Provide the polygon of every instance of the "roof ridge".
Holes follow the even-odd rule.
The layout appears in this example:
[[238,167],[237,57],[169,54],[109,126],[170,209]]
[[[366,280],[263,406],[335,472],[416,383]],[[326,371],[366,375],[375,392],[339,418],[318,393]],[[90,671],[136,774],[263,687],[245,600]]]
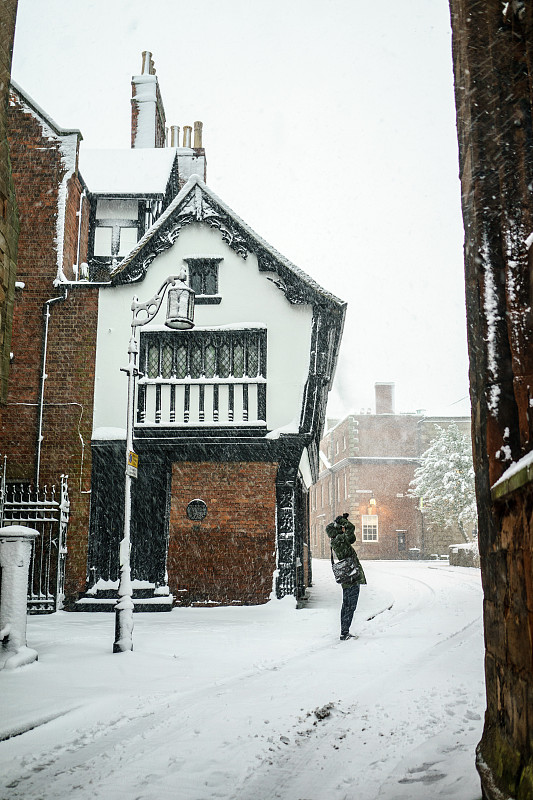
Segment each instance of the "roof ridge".
[[16,92],[22,96],[25,101],[32,109],[36,113],[41,116],[57,135],[61,136],[74,134],[78,134],[80,139],[84,139],[80,130],[76,128],[63,128],[60,126],[38,105],[28,93],[24,90],[12,78],[10,81],[10,85]]

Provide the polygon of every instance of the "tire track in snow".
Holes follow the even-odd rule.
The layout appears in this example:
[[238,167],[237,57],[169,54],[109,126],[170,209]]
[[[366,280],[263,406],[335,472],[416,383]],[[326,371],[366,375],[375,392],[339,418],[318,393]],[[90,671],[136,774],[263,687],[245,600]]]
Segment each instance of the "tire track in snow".
[[[466,747],[462,742],[473,728],[473,723],[481,726],[481,715],[474,709],[462,708],[468,704],[465,690],[451,684],[444,693],[437,689],[428,689],[417,695],[417,678],[423,669],[430,674],[435,671],[439,661],[448,661],[447,652],[451,645],[469,652],[473,639],[480,636],[478,617],[440,641],[431,644],[409,663],[395,666],[386,673],[378,675],[359,692],[361,703],[345,705],[340,701],[334,704],[331,716],[312,731],[288,730],[285,737],[292,746],[285,748],[278,746],[241,785],[230,800],[322,800],[325,796],[333,800],[376,800],[377,796],[390,800],[391,794],[381,794],[380,787],[386,783],[389,790],[401,784],[400,789],[393,796],[399,800],[413,800],[415,788],[411,784],[418,783],[424,798],[438,796],[437,790],[427,788],[440,780],[446,783],[447,774],[441,762],[453,759],[454,753]],[[412,758],[433,737],[437,737],[438,752],[435,761],[423,761],[404,770],[398,763],[398,739],[402,740],[402,750]],[[404,715],[394,715],[389,709],[390,694],[411,693],[414,698],[404,701],[407,709]],[[450,717],[459,717],[457,727],[450,738],[456,743],[450,747],[448,737],[443,735],[450,722]],[[409,706],[417,709],[409,718]],[[443,701],[446,717],[442,715]]]
[[[260,692],[265,670],[279,671],[281,681],[290,679],[300,669],[300,665],[317,657],[328,663],[328,653],[332,651],[332,639],[328,636],[291,656],[278,659],[221,679],[209,681],[189,692],[177,691],[171,694],[140,698],[127,714],[117,712],[108,723],[109,709],[102,709],[103,721],[87,729],[83,727],[83,711],[73,712],[74,719],[79,718],[81,726],[73,740],[26,759],[9,772],[1,800],[50,800],[67,796],[73,800],[92,800],[96,796],[117,797],[125,791],[128,796],[143,798],[159,797],[179,783],[183,789],[182,797],[206,800],[216,797],[242,799],[235,791],[237,786],[243,786],[244,777],[232,772],[230,761],[233,743],[228,739],[214,756],[198,755],[203,720],[211,720],[214,714],[220,719],[222,737],[228,703],[236,687],[242,694]],[[288,732],[283,728],[268,746],[273,746],[271,759],[279,755],[272,763],[272,771],[281,770],[273,785],[269,783],[270,765],[264,759],[264,737],[251,746],[246,733],[239,737],[250,750],[251,763],[257,762],[254,769],[248,766],[265,791],[276,792],[290,780],[290,769],[300,769],[310,752],[329,744],[326,732],[330,727],[339,738],[339,750],[354,736],[328,721],[321,727],[303,728],[298,735],[299,746],[279,739]],[[363,623],[362,632],[385,633],[424,608],[428,610],[435,605],[436,590],[425,581],[400,574],[394,575],[417,586],[414,598],[407,593],[396,603],[394,613],[380,615],[380,625]],[[176,757],[166,763],[162,763],[159,751],[163,749],[170,731],[175,735]],[[430,647],[438,655],[444,644],[464,636],[473,625],[473,621]],[[364,682],[366,689],[374,691],[386,681],[394,679],[395,667],[386,675],[382,674]],[[146,765],[146,783],[129,785],[125,776],[138,774],[138,762]],[[195,766],[209,776],[204,795],[198,788],[198,780],[190,778]],[[341,723],[347,713],[361,713],[353,706],[345,712],[337,705],[334,717],[338,713]],[[372,647],[372,639],[362,637],[354,647]],[[416,673],[417,668],[414,662],[411,671],[405,663],[401,665],[407,671]],[[230,787],[226,793],[216,788],[222,784]],[[258,792],[255,797],[277,797]],[[425,650],[418,658],[429,660]],[[244,708],[243,718],[251,712]],[[335,638],[335,648],[347,646],[338,644]],[[300,794],[297,800],[303,800],[306,794]],[[294,736],[294,726],[287,731]],[[153,785],[159,788],[152,794]],[[113,794],[113,785],[119,793]]]

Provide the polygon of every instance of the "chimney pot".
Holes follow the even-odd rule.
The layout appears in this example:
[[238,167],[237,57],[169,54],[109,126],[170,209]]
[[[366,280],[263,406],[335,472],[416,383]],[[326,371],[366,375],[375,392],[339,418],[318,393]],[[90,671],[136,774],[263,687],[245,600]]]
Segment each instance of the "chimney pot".
[[202,137],[203,123],[200,121],[194,121],[194,148],[202,148]]
[[184,126],[183,131],[183,146],[189,148],[191,147],[192,126]]
[[171,128],[171,141],[170,146],[173,148],[179,148],[179,142],[180,126],[172,125]]
[[152,61],[152,53],[149,51],[142,51],[142,64],[141,73],[142,75],[147,74],[152,74],[150,70],[151,65]]
[[395,385],[393,382],[387,383],[375,383],[375,392],[376,414],[394,414],[394,391]]

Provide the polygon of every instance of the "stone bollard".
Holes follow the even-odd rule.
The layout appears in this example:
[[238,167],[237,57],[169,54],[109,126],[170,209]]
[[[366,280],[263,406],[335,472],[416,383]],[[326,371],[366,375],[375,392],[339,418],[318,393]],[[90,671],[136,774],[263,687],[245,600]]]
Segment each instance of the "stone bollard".
[[31,558],[32,542],[40,533],[35,530],[24,526],[12,525],[0,529],[0,563],[1,571],[0,618],[0,670],[13,668],[31,663],[39,658],[37,652],[27,647],[26,637],[28,572]]

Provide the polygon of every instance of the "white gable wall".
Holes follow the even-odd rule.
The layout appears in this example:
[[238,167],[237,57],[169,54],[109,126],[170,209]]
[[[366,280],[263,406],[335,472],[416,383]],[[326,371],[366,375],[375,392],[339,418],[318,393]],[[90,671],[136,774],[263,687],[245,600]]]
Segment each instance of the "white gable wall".
[[[119,370],[127,365],[131,318],[131,302],[135,295],[142,303],[152,298],[169,275],[177,275],[185,264],[183,257],[200,256],[223,257],[219,270],[219,293],[222,298],[220,305],[196,305],[195,326],[202,327],[231,325],[236,326],[263,325],[267,330],[267,426],[269,430],[283,429],[297,433],[305,384],[308,375],[311,340],[312,308],[307,305],[291,305],[280,290],[267,277],[268,273],[259,273],[256,257],[250,253],[246,261],[224,243],[219,232],[205,224],[199,223],[185,227],[174,245],[155,259],[150,266],[143,282],[100,290],[95,384],[94,427],[96,436],[107,439],[106,430],[126,427],[127,376]],[[166,298],[152,323],[140,328],[139,332],[164,325],[166,306]]]

